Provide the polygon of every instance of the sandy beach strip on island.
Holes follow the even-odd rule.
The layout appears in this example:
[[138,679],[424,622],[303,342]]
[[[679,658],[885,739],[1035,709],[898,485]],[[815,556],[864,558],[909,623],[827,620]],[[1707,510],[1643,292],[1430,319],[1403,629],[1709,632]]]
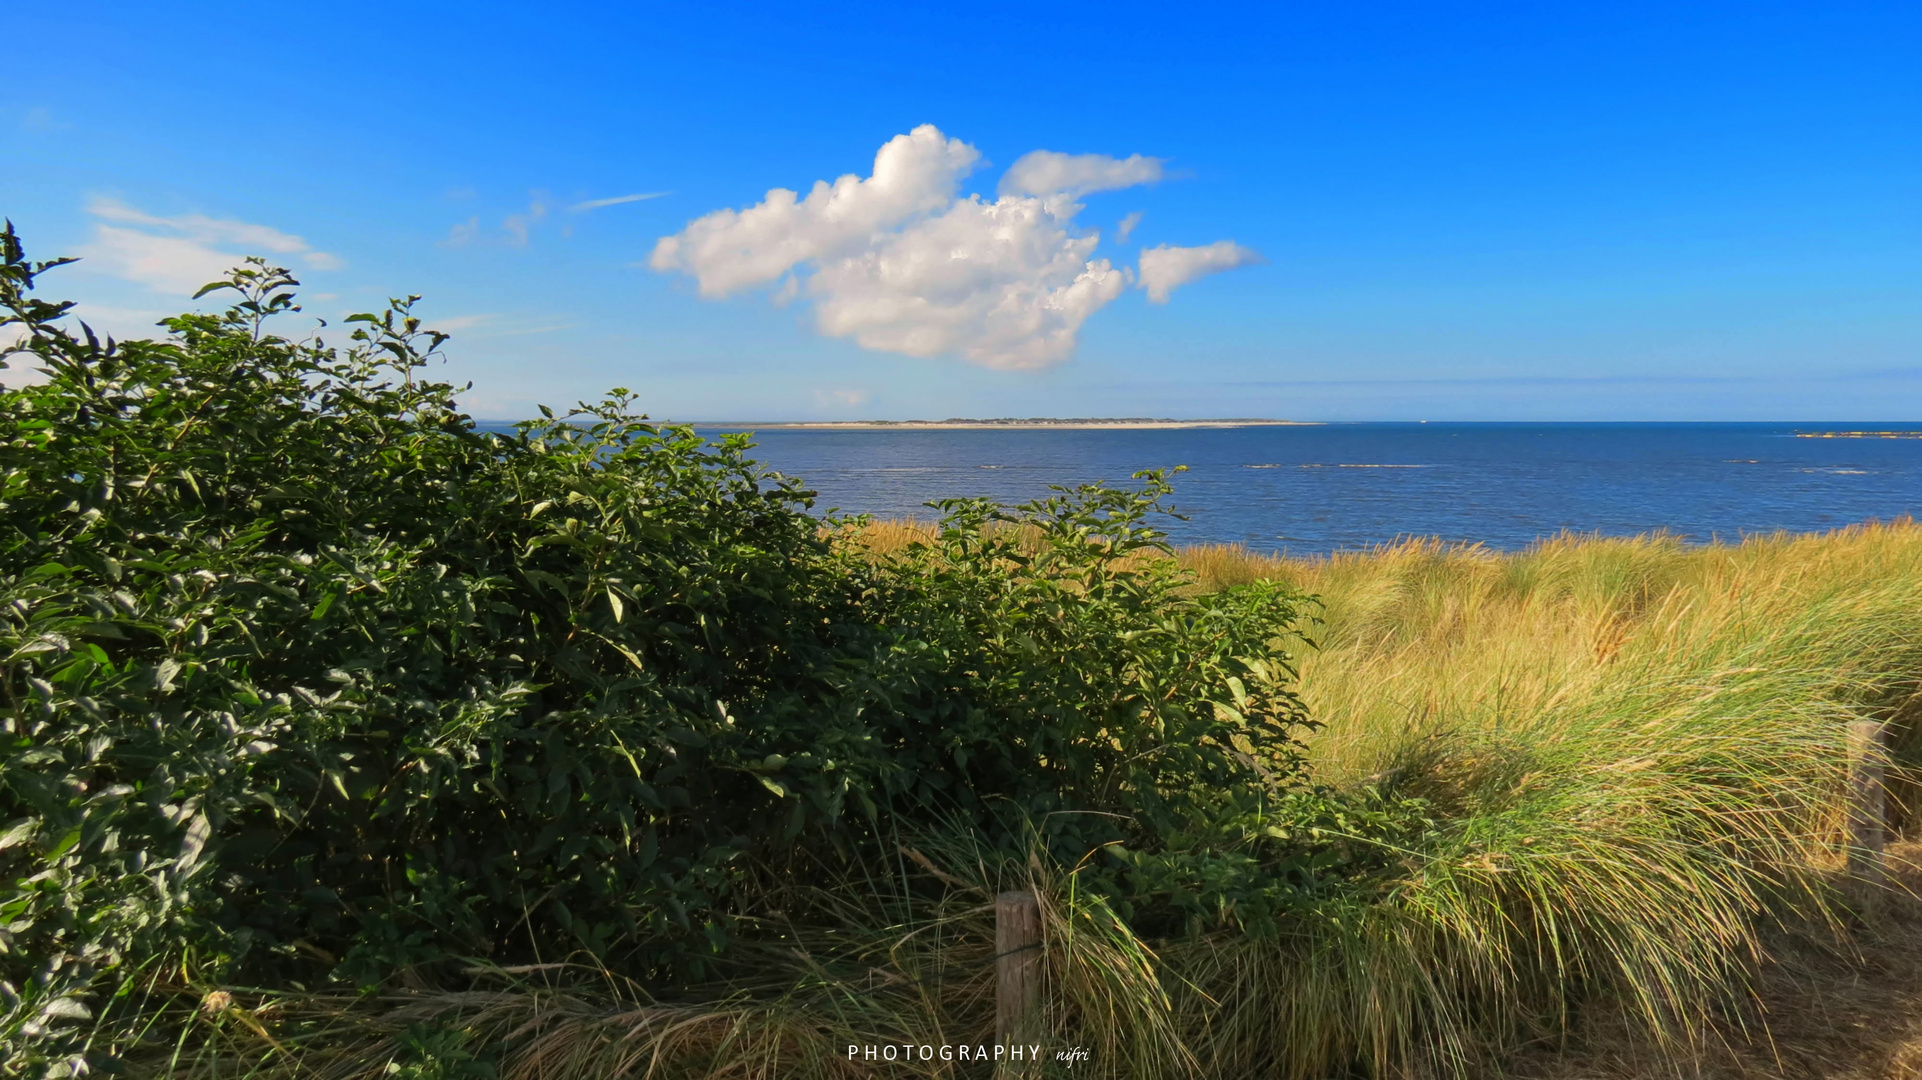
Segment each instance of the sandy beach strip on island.
[[868,430],[887,431],[910,430],[1115,430],[1217,428],[1272,426],[1318,426],[1313,422],[1270,419],[1210,419],[1188,420],[1139,418],[1103,419],[1099,418],[1035,419],[953,419],[949,420],[777,422],[691,422],[691,426],[711,428],[727,427],[748,430]]

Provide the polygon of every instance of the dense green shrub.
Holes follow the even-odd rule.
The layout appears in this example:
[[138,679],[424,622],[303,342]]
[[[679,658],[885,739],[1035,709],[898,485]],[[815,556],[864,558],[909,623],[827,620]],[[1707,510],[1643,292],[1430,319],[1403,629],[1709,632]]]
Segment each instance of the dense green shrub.
[[811,509],[811,493],[747,459],[748,441],[649,425],[624,394],[502,434],[481,431],[421,369],[441,342],[399,301],[383,314],[355,316],[347,347],[275,336],[268,323],[294,312],[291,277],[256,261],[220,286],[238,297],[224,314],[170,318],[163,340],[114,342],[62,327],[67,308],[30,295],[37,274],[8,226],[0,272],[1,322],[46,381],[0,391],[0,874],[0,984],[9,1067],[64,1066],[115,994],[149,984],[159,968],[280,985],[453,979],[471,957],[507,964],[586,953],[657,988],[713,977],[760,880],[828,880],[839,868],[893,857],[899,839],[925,829],[967,829],[1004,850],[1037,841],[1072,859],[1097,851],[1121,908],[1171,927],[1202,918],[1258,924],[1314,883],[1314,858],[1270,822],[1301,786],[1288,640],[1298,600],[1268,583],[1193,599],[1145,519],[1168,490],[1157,474],[1134,491],[1086,488],[1016,511],[954,502],[938,541],[885,561],[859,557]]

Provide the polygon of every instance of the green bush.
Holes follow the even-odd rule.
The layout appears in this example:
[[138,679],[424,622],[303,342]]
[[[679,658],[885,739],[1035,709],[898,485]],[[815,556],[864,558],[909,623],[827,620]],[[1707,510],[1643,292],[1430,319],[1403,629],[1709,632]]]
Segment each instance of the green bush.
[[1289,655],[1299,600],[1269,583],[1193,598],[1147,519],[1169,490],[1158,473],[1131,491],[1086,487],[1016,510],[951,502],[939,540],[887,561],[858,556],[811,510],[811,492],[749,461],[747,440],[649,425],[625,394],[501,434],[481,431],[422,369],[441,343],[399,300],[380,315],[356,315],[346,348],[269,332],[296,309],[289,275],[255,261],[218,286],[237,297],[224,314],[169,318],[164,339],[116,342],[62,327],[68,307],[32,296],[36,276],[10,226],[0,238],[0,321],[46,381],[0,391],[0,651],[6,722],[0,752],[0,1030],[9,1070],[74,1071],[126,1042],[143,987],[221,977],[279,986],[456,980],[472,960],[523,964],[582,953],[663,991],[725,973],[731,943],[768,882],[820,882],[896,855],[903,838],[932,829],[962,829],[1005,851],[1038,841],[1062,859],[1101,859],[1104,886],[1145,924],[1266,923],[1327,872],[1326,860],[1272,825],[1275,807],[1303,796]]

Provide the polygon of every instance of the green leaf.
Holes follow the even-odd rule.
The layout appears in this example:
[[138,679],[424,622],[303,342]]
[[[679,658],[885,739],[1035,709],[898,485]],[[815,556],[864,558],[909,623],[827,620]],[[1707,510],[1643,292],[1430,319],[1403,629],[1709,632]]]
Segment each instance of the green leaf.
[[29,818],[19,820],[11,824],[4,833],[0,833],[0,851],[28,841],[35,835],[39,825],[38,819]]
[[46,852],[45,859],[51,861],[58,859],[74,848],[79,842],[81,838],[81,831],[80,827],[75,827],[67,833]]

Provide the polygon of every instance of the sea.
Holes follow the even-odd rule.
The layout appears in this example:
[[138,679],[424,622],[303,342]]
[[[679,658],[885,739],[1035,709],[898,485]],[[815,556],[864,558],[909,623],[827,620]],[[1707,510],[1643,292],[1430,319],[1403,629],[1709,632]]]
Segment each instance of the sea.
[[755,432],[756,458],[818,491],[818,510],[934,520],[930,502],[947,497],[986,496],[1011,505],[1047,496],[1051,488],[1100,481],[1125,485],[1136,471],[1182,467],[1163,527],[1177,544],[1225,543],[1292,555],[1318,555],[1424,536],[1513,550],[1565,532],[1617,536],[1663,531],[1693,542],[1734,541],[1751,534],[1817,532],[1922,513],[1922,424],[1618,423],[1333,423],[1320,425],[1160,429],[771,429]]

